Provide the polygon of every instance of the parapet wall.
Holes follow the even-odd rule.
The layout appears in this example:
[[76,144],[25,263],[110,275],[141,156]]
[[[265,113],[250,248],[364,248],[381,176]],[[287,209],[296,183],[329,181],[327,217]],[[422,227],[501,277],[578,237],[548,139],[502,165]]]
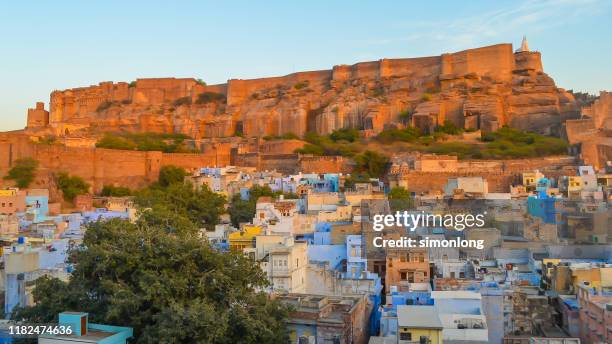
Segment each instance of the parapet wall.
[[116,184],[133,188],[139,188],[157,180],[160,167],[166,165],[175,165],[189,170],[205,166],[222,166],[229,165],[229,154],[220,156],[216,154],[190,154],[151,152],[104,149],[96,148],[68,147],[57,145],[46,145],[30,143],[24,140],[14,140],[10,142],[0,142],[0,174],[4,175],[14,164],[16,160],[23,158],[33,158],[39,162],[39,169],[56,172],[64,171],[81,177],[93,186],[93,190],[97,192],[101,190],[104,185]]

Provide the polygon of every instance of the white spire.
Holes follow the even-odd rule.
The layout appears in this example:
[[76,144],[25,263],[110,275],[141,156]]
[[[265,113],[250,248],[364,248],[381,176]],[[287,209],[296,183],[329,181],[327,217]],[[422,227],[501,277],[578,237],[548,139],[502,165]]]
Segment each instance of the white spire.
[[527,40],[526,36],[523,36],[523,37],[520,49],[517,51],[522,52],[529,52],[529,49]]

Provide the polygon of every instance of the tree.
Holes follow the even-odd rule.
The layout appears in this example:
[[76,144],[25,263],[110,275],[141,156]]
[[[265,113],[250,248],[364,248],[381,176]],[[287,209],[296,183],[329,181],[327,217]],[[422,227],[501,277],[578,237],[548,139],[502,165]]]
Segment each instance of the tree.
[[195,190],[192,185],[188,184],[174,182],[165,187],[155,185],[140,191],[136,194],[135,202],[139,207],[152,209],[154,213],[174,214],[186,219],[199,228],[206,228],[210,230],[214,229],[214,225],[218,223],[220,214],[224,212],[225,197],[219,194],[213,192],[205,185],[199,190]]
[[65,201],[71,202],[77,195],[85,194],[89,192],[90,185],[84,181],[81,177],[77,176],[70,176],[68,173],[62,172],[57,175],[57,183],[59,188],[62,192]]
[[356,162],[355,171],[358,173],[363,173],[368,175],[372,177],[382,177],[386,173],[389,163],[389,159],[385,156],[380,154],[373,151],[366,150],[364,153],[355,156],[355,164]]
[[287,199],[292,198],[298,198],[296,194],[291,193],[283,194],[281,191],[273,192],[269,186],[262,186],[256,185],[250,188],[248,200],[242,200],[239,194],[235,195],[234,196],[228,210],[232,223],[236,227],[238,227],[240,223],[248,222],[252,221],[256,211],[256,203],[259,198],[267,196],[268,197],[277,198],[281,195],[284,195]]
[[257,291],[269,285],[265,275],[256,263],[241,254],[218,252],[198,236],[196,229],[180,215],[146,210],[136,223],[116,219],[91,224],[86,232],[82,245],[70,251],[70,261],[74,263],[74,271],[67,283],[55,278],[44,277],[37,280],[33,294],[35,306],[15,309],[13,319],[46,323],[56,321],[58,312],[68,310],[88,312],[93,322],[134,327],[135,343],[274,343],[287,342],[289,338],[284,323],[289,308]]
[[402,187],[395,187],[391,189],[391,190],[388,196],[389,202],[390,207],[393,212],[398,211],[406,210],[410,209],[414,207],[414,202],[411,196],[409,191]]
[[110,197],[108,196],[119,197],[129,196],[133,193],[132,192],[129,188],[125,187],[109,185],[105,185],[102,190],[101,192],[101,196]]
[[16,186],[20,188],[27,188],[31,183],[34,179],[36,170],[38,166],[38,161],[30,158],[25,158],[23,159],[19,159],[15,161],[15,165],[9,170],[7,175],[3,177],[6,180],[13,180],[16,182]]
[[159,177],[158,182],[162,187],[166,187],[174,183],[183,183],[184,179],[188,174],[185,170],[179,167],[171,165],[165,165],[167,166],[162,166],[159,173]]

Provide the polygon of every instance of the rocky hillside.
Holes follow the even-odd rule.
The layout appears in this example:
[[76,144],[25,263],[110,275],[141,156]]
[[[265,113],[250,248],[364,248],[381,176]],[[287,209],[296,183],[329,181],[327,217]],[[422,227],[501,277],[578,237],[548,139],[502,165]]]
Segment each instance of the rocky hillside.
[[359,129],[366,136],[374,135],[389,127],[415,126],[426,132],[449,121],[460,127],[493,131],[504,125],[545,133],[558,134],[564,120],[578,117],[578,105],[571,93],[557,87],[552,78],[543,72],[540,53],[522,49],[514,53],[511,44],[501,44],[432,57],[393,59],[334,66],[331,70],[294,73],[286,76],[249,80],[230,79],[226,84],[210,85],[195,79],[139,79],[131,83],[103,82],[95,86],[56,91],[51,94],[49,112],[40,103],[28,112],[28,132],[35,134],[72,135],[87,135],[110,131],[181,133],[195,138],[239,136],[279,136],[290,133],[301,136],[310,130],[324,135],[336,129],[349,127]]

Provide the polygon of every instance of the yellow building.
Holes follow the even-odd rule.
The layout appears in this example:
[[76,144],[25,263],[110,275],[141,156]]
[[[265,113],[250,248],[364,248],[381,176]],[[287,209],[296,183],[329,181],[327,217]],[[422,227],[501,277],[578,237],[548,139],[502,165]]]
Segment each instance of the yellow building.
[[421,306],[399,305],[397,309],[399,344],[416,343],[443,344],[443,326],[438,314],[437,309],[433,306]]
[[261,234],[262,229],[258,226],[253,226],[245,225],[242,230],[229,234],[228,238],[230,249],[236,251],[242,251],[247,248],[255,248],[255,244],[256,236]]
[[522,178],[523,176],[523,184],[528,192],[533,191],[535,190],[536,186],[537,183],[539,179],[544,178],[544,174],[543,174],[537,170],[533,172],[527,172],[523,173]]

